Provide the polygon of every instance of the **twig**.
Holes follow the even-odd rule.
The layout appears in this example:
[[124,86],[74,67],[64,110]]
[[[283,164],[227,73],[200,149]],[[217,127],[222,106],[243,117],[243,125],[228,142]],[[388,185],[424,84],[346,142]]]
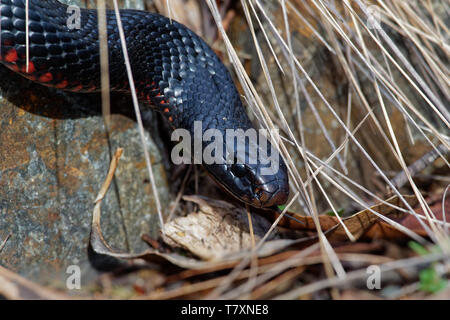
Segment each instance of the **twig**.
[[[433,149],[420,158],[408,167],[407,168],[411,176],[415,176],[415,175],[423,170],[430,165],[439,157],[439,153]],[[397,188],[401,188],[408,180],[407,175],[405,171],[400,171],[392,180],[392,184]],[[436,148],[444,155],[450,151],[442,144]]]

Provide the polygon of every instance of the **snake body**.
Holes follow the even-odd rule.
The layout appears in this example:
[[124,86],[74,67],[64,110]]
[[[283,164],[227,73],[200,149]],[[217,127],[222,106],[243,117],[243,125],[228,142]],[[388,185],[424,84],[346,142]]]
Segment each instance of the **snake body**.
[[[193,134],[195,121],[201,121],[203,133],[208,129],[216,129],[223,133],[228,129],[246,129],[254,128],[246,113],[237,90],[227,69],[209,46],[192,31],[183,25],[158,14],[135,10],[121,10],[120,13],[137,94],[143,103],[156,109],[162,113],[173,128],[184,128]],[[25,0],[0,0],[1,25],[0,62],[21,75],[44,85],[75,92],[90,92],[99,91],[101,87],[100,57],[97,10],[81,9],[80,29],[70,30],[68,26],[68,7],[55,0],[29,0],[28,22],[28,65],[26,45],[26,12]],[[289,194],[287,168],[280,157],[279,169],[268,174],[261,174],[262,163],[250,164],[203,164],[206,169],[220,185],[244,202],[256,207],[269,207],[285,203]],[[117,21],[114,11],[107,10],[107,23],[110,87],[111,91],[130,91],[123,55]]]

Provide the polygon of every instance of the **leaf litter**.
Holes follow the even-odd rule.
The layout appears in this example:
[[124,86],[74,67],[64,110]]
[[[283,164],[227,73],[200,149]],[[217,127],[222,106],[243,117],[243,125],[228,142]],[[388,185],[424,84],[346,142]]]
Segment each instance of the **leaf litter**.
[[[124,261],[128,267],[153,267],[157,265],[163,268],[168,265],[174,266],[178,271],[161,281],[161,287],[178,281],[185,284],[173,290],[158,290],[148,295],[141,296],[149,299],[167,299],[181,297],[202,297],[197,295],[209,292],[227,278],[219,272],[234,268],[246,257],[252,254],[254,248],[252,236],[256,242],[260,242],[273,223],[280,215],[274,211],[251,215],[253,236],[249,227],[246,209],[221,200],[215,200],[202,196],[183,196],[183,200],[192,202],[198,205],[197,209],[183,216],[177,217],[164,224],[160,239],[153,241],[147,241],[151,247],[140,253],[129,253],[112,248],[104,237],[100,226],[101,204],[109,188],[123,151],[120,147],[113,156],[108,174],[97,196],[93,213],[90,246],[96,254]],[[406,223],[411,215],[406,211],[403,203],[396,195],[385,201],[347,217],[342,218],[342,221],[358,242],[349,241],[347,234],[337,217],[327,214],[319,215],[319,222],[324,233],[335,246],[335,251],[341,259],[355,259],[348,255],[356,255],[377,263],[392,261],[386,257],[375,256],[365,253],[380,250],[380,242],[365,243],[360,240],[408,240],[408,236],[383,220],[372,211],[401,223]],[[256,254],[258,268],[257,275],[263,275],[273,269],[279,264],[287,263],[318,241],[313,218],[292,212],[288,212],[293,219],[283,216],[274,232],[265,241]],[[37,285],[6,269],[0,268],[0,294],[10,299],[64,299],[73,297]],[[303,274],[307,265],[313,265],[323,262],[317,249],[306,254],[299,265],[297,260],[288,264],[287,271],[258,287],[249,297],[256,298],[267,297],[280,291],[279,285],[284,284],[281,288],[285,289],[291,279]],[[250,277],[251,269],[244,269],[235,281],[241,281]],[[211,279],[192,283],[187,280],[199,278],[216,273],[220,273]],[[426,232],[421,225],[417,225],[411,230],[421,236],[426,237]],[[405,196],[410,206],[415,207],[418,202],[415,196]],[[344,299],[353,296],[345,290]],[[294,230],[297,238],[289,238]],[[435,217],[442,220],[442,214]],[[428,275],[422,272],[421,277]],[[131,295],[134,299],[140,296]]]
[[[166,285],[179,281],[184,285],[173,290],[158,290],[143,297],[151,299],[166,299],[184,297],[202,297],[228,278],[220,273],[228,269],[236,268],[242,260],[252,254],[252,241],[245,208],[238,207],[230,203],[201,196],[184,196],[183,200],[198,204],[198,209],[167,222],[158,240],[161,245],[138,254],[132,254],[112,249],[103,237],[100,226],[100,204],[107,191],[120,155],[120,150],[112,162],[110,171],[98,197],[93,218],[91,244],[95,252],[128,261],[139,260],[163,266],[168,263],[184,270],[177,272],[166,278]],[[405,205],[396,195],[384,201],[341,220],[354,236],[356,242],[349,241],[347,234],[337,217],[324,214],[319,216],[319,222],[324,233],[334,246],[339,258],[352,264],[354,259],[374,263],[390,262],[392,258],[372,255],[371,252],[380,250],[380,239],[387,247],[386,240],[408,240],[410,237],[379,217],[391,218],[401,225],[412,216],[405,209]],[[276,230],[264,243],[256,253],[258,267],[257,276],[266,274],[281,264],[287,263],[287,271],[262,285],[250,296],[254,298],[269,296],[277,291],[277,283],[288,285],[285,280],[297,277],[305,272],[305,265],[313,265],[323,262],[318,249],[311,250],[299,261],[292,259],[314,247],[318,240],[312,217],[288,212],[293,219],[282,217]],[[254,239],[259,242],[280,213],[273,211],[262,215],[253,213],[251,217],[253,225]],[[234,281],[242,281],[250,276],[251,268],[242,271]],[[427,237],[426,231],[419,225],[411,230],[420,237]],[[404,196],[410,206],[416,207],[418,202],[415,196]],[[201,279],[208,275],[208,279],[192,283],[191,279]],[[292,239],[292,231],[297,236]],[[217,273],[214,278],[209,277]]]

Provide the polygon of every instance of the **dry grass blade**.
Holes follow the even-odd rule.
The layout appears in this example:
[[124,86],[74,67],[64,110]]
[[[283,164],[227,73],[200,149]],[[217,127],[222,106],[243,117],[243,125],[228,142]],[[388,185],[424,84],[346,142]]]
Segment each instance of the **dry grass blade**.
[[179,192],[178,193],[176,198],[170,211],[167,218],[167,222],[171,221],[176,210],[183,195],[186,183],[191,175],[192,169],[194,166],[195,165],[190,165],[189,168],[186,173],[185,176],[182,181]]
[[102,112],[104,119],[106,130],[109,133],[110,125],[110,79],[109,70],[108,37],[107,32],[106,9],[106,4],[104,0],[98,0],[98,27],[99,37],[100,59],[101,81]]
[[[446,125],[450,127],[447,114],[448,112],[443,106],[441,102],[431,95],[438,103],[439,111],[429,98],[428,98],[400,65],[397,61],[377,39],[369,29],[361,22],[361,18],[356,14],[354,10],[348,2],[348,0],[344,0],[345,5],[353,15],[353,16],[357,18],[368,33],[378,46],[411,85],[420,95]],[[380,34],[397,56],[406,66],[408,71],[412,73],[414,78],[419,82],[422,87],[424,87],[429,95],[429,90],[415,70],[386,33],[381,28],[379,31]],[[340,27],[336,24],[332,24],[341,35],[348,42],[364,62],[365,60],[361,53],[354,45],[352,41],[348,38]],[[368,17],[367,7],[358,0],[356,1]],[[371,70],[378,75],[380,73],[369,65],[368,66]],[[443,110],[444,114],[440,114]],[[383,80],[383,77],[379,78]]]
[[232,283],[247,266],[251,260],[253,256],[257,254],[258,251],[275,228],[283,217],[285,213],[296,199],[300,193],[297,193],[291,200],[283,211],[279,216],[274,222],[255,248],[252,252],[250,256],[243,259],[233,270],[220,284],[216,289],[207,296],[207,298],[214,299],[218,298]]
[[159,198],[158,191],[155,181],[149,153],[146,147],[146,140],[144,132],[144,128],[140,111],[136,90],[131,67],[131,63],[129,58],[126,44],[126,40],[122,24],[118,5],[117,0],[114,0],[114,10],[116,17],[124,59],[126,67],[132,98],[140,135],[142,145],[146,164],[148,171],[149,175],[149,179],[151,183],[156,205],[160,225],[162,231],[164,228],[164,221],[162,213],[162,209]]
[[123,148],[118,148],[115,152],[114,156],[112,158],[107,176],[95,200],[95,204],[101,202],[104,198],[114,177],[114,174],[117,168],[118,163],[123,153]]
[[[406,211],[415,216],[424,229],[428,232],[429,237],[442,246],[446,241],[443,231],[446,225],[436,219],[408,171],[402,149],[388,109],[388,103],[392,103],[407,121],[406,128],[410,141],[414,139],[409,125],[413,124],[448,166],[444,154],[449,145],[446,137],[440,132],[422,115],[395,81],[391,65],[397,70],[444,124],[448,125],[446,111],[435,90],[445,89],[444,72],[437,69],[441,62],[431,54],[430,48],[421,47],[416,51],[418,43],[413,40],[415,54],[419,57],[421,74],[412,68],[410,63],[392,42],[387,34],[381,36],[383,43],[374,32],[362,23],[362,19],[347,1],[342,4],[347,20],[342,17],[336,3],[331,1],[312,0],[303,4],[309,13],[317,15],[322,27],[327,33],[327,37],[319,34],[292,2],[279,0],[284,30],[276,25],[267,12],[263,2],[256,0],[242,2],[243,10],[251,33],[267,87],[275,109],[274,116],[278,116],[278,120],[268,118],[269,115],[241,65],[221,24],[220,16],[215,14],[215,3],[207,2],[226,45],[227,51],[246,94],[246,100],[263,126],[271,128],[276,121],[287,133],[289,141],[283,138],[280,142],[279,147],[287,161],[293,185],[305,201],[307,212],[314,217],[317,213],[315,206],[316,197],[311,188],[313,181],[324,200],[335,214],[337,210],[332,198],[328,196],[327,190],[318,179],[319,176],[363,208],[370,210],[369,204],[341,180],[345,180],[371,197],[385,203],[383,199],[364,186],[354,181],[345,174],[347,169],[340,153],[344,152],[343,159],[347,159],[350,142],[354,144],[384,181],[402,201]],[[352,85],[348,93],[346,119],[342,120],[336,111],[327,100],[294,51],[291,42],[288,9],[304,23],[332,54],[336,54]],[[398,187],[391,182],[377,162],[357,139],[356,134],[368,117],[373,120],[388,149],[402,168],[421,205],[425,215],[419,216],[402,196]],[[290,67],[289,71],[285,67],[283,74],[292,79],[293,96],[298,116],[299,137],[293,134],[280,106],[269,68],[263,53],[252,22],[253,18],[257,22],[272,55],[274,43],[282,51],[285,60],[275,59],[279,68],[285,63]],[[332,154],[324,161],[306,149],[303,134],[304,130],[299,105],[300,92],[304,96],[332,149]],[[311,87],[333,116],[345,133],[344,140],[337,149],[321,119],[306,86]],[[355,67],[363,71],[372,82],[381,112],[383,121],[379,120],[357,77]],[[353,102],[352,91],[362,101],[367,113],[354,130],[350,129]],[[305,163],[306,184],[302,179],[297,167],[293,165],[292,156],[284,147],[284,141],[291,143]],[[397,15],[398,19],[413,19],[411,23],[402,23],[393,19],[391,24],[406,37],[413,37],[408,28],[419,22],[417,17],[409,13],[408,17]],[[321,248],[332,261],[335,271],[343,277],[344,273],[329,243],[325,238]],[[247,261],[234,270],[220,288],[214,291],[209,297],[217,297],[229,287],[231,280],[240,272]],[[389,218],[379,217],[421,243],[425,244],[426,240]],[[420,31],[420,35],[436,44],[442,43],[441,37],[434,36],[426,23]],[[377,52],[368,49],[366,36],[375,43],[385,63],[384,68],[376,58]],[[344,174],[335,169],[330,163],[334,158],[338,159]],[[438,147],[429,138],[428,133],[432,133],[443,144]],[[220,297],[239,297],[231,291]],[[364,4],[357,2],[363,13],[367,15]],[[426,128],[416,121],[413,116],[417,117],[425,124]],[[440,21],[433,15],[435,25],[440,25]],[[321,230],[318,230],[319,239],[323,239]],[[298,70],[307,82],[305,86]],[[393,9],[383,8],[385,12]],[[348,232],[349,239],[354,237]],[[446,45],[440,46],[446,51]],[[311,3],[314,9],[308,8]],[[347,36],[349,32],[353,37]]]
[[30,57],[29,52],[29,0],[26,0],[25,3],[25,36],[26,56],[26,71],[28,74],[29,70],[29,61]]
[[[295,289],[283,294],[277,296],[275,299],[295,299],[319,290],[330,287],[334,287],[345,284],[347,282],[364,279],[365,280],[367,276],[367,270],[365,269],[349,272],[347,274],[347,278],[343,280],[336,277],[332,279],[321,280]],[[437,253],[424,256],[411,258],[393,261],[382,264],[378,264],[381,272],[386,272],[403,268],[416,266],[420,264],[433,262],[436,261],[441,261],[450,258],[448,254]]]
[[265,283],[253,291],[250,296],[251,298],[256,300],[261,299],[273,295],[274,292],[279,291],[283,289],[283,285],[287,284],[291,284],[298,276],[304,272],[306,268],[304,266],[300,266],[292,269]]
[[448,237],[449,235],[449,229],[450,227],[447,225],[445,207],[445,201],[447,194],[447,193],[450,188],[450,183],[446,188],[443,194],[442,201],[442,212],[443,222],[445,226],[446,224],[445,231]]
[[[389,134],[394,145],[393,153],[396,157],[397,160],[403,169],[416,195],[420,200],[422,207],[426,213],[428,219],[435,218],[429,216],[430,210],[414,182],[411,176],[407,167],[395,133],[387,111],[383,97],[381,95],[380,89],[377,81],[374,81],[374,88],[382,110],[384,118],[388,128]],[[368,55],[368,50],[366,46],[358,25],[353,16],[354,25],[355,25],[358,36],[362,45],[363,52],[369,62]],[[439,235],[440,231],[432,221],[430,224],[433,230],[434,234]],[[438,238],[442,238],[442,236],[438,236]],[[419,221],[423,223],[420,219]]]
[[[313,88],[326,105],[328,109],[346,132],[352,140],[370,162],[372,165],[386,182],[392,189],[392,184],[382,171],[377,163],[375,162],[364,148],[352,134],[337,114],[335,110],[331,106],[317,86],[300,63],[296,58],[295,61],[298,67],[305,76]],[[282,48],[285,48],[285,54],[288,59],[291,55],[289,54],[290,50],[286,44],[282,39],[275,27],[271,24],[273,33],[274,33],[282,46]],[[271,22],[261,5],[257,2],[260,9],[266,18]],[[398,190],[394,188],[394,192],[401,198],[401,195]],[[344,33],[344,37],[354,48],[354,46]],[[356,49],[359,55],[364,59],[364,56]],[[322,10],[325,8],[320,7],[316,7],[320,10]],[[409,208],[413,214],[415,214],[411,207]],[[339,26],[333,26],[339,29]],[[406,201],[403,202],[408,205]],[[370,63],[368,67],[371,67]],[[430,236],[433,236],[432,232]],[[426,226],[423,227],[428,229]]]
[[4,240],[3,240],[1,244],[0,242],[0,254],[1,252],[5,246],[7,242],[11,235],[9,233]]
[[[0,267],[0,296],[10,300],[64,300],[73,299],[68,295],[57,292],[36,284],[29,280],[1,266]],[[78,297],[79,300],[83,297]]]

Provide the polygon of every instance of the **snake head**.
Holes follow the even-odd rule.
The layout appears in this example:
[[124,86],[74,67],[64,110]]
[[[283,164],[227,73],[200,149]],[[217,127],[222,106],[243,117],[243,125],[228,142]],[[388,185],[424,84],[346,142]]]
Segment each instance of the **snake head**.
[[[228,163],[202,164],[206,169],[215,179],[221,186],[238,199],[252,206],[259,208],[267,208],[279,205],[285,204],[289,195],[289,184],[287,168],[282,158],[277,151],[273,149],[271,145],[267,140],[267,151],[263,152],[265,148],[256,142],[255,149],[250,148],[251,142],[245,141],[248,143],[240,144],[233,144],[233,148],[236,152],[231,151],[231,155],[234,160]],[[230,153],[227,154],[229,158],[230,160]]]
[[244,164],[225,164],[221,165],[219,164],[205,165],[206,170],[212,175],[221,186],[238,199],[252,206],[259,208],[266,208],[275,206],[285,204],[288,198],[289,190],[288,177],[284,163],[279,170],[271,174],[261,175],[261,166]]

